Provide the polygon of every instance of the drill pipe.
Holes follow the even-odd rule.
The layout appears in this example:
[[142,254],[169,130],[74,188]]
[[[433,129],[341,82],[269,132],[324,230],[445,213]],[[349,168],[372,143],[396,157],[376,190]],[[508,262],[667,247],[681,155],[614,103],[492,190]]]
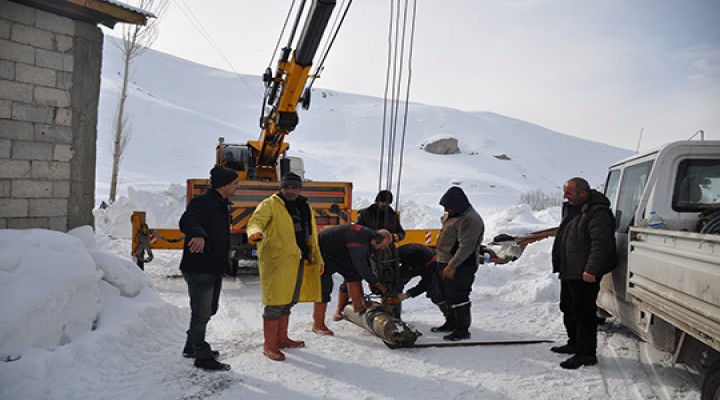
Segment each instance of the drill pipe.
[[421,333],[408,325],[398,318],[394,317],[390,312],[377,303],[371,303],[362,314],[356,313],[353,309],[351,304],[347,305],[343,310],[343,314],[346,319],[364,328],[371,333],[382,339],[387,346],[392,349],[402,347],[412,347]]

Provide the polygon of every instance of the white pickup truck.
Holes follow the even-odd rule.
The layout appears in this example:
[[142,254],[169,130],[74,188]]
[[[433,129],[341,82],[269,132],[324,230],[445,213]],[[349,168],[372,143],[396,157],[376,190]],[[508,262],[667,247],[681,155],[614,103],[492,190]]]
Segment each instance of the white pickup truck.
[[[605,186],[605,194],[610,199],[617,223],[616,233],[619,261],[617,268],[603,279],[597,305],[654,347],[673,354],[675,362],[682,362],[703,375],[702,399],[720,400],[720,141],[683,141],[669,144],[657,150],[625,159],[611,166]],[[648,226],[652,211],[663,224],[660,228]]]

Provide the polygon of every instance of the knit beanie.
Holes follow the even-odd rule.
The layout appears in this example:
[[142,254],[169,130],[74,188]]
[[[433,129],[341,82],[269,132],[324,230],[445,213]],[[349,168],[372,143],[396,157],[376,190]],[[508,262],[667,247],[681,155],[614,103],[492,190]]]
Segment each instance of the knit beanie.
[[211,184],[212,188],[216,188],[224,186],[238,179],[237,173],[233,170],[223,166],[217,165],[210,171],[211,180]]
[[281,180],[280,187],[294,186],[302,189],[303,185],[302,178],[298,175],[292,172],[290,172],[283,176]]
[[377,195],[374,202],[385,201],[389,203],[392,203],[393,199],[393,197],[392,193],[388,190],[381,190]]

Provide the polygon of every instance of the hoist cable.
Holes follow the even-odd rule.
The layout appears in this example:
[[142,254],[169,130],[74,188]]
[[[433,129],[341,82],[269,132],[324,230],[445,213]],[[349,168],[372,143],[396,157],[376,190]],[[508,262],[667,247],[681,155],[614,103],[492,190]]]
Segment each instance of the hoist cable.
[[409,51],[408,52],[408,75],[406,89],[405,107],[403,127],[400,152],[400,161],[398,171],[398,176],[396,192],[396,207],[399,208],[400,200],[400,184],[402,173],[404,158],[404,152],[407,129],[408,116],[409,110],[410,92],[412,77],[412,66],[416,20],[416,10],[417,0],[413,0],[413,6],[411,27]]

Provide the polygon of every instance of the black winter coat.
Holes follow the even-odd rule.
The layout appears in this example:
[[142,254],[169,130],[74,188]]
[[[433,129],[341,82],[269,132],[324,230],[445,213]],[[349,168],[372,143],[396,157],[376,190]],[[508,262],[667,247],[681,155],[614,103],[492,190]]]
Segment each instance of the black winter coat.
[[420,276],[421,278],[417,285],[405,292],[412,297],[416,297],[421,294],[426,292],[432,287],[436,270],[435,255],[434,251],[430,247],[415,243],[410,243],[401,246],[397,249],[400,262],[399,275],[400,273],[400,281],[403,285],[407,283],[416,276]]
[[377,283],[378,279],[373,272],[369,260],[373,250],[371,242],[374,232],[373,230],[367,227],[355,224],[342,224],[325,228],[318,233],[319,244],[323,258],[328,263],[335,261],[344,263],[353,267],[360,275],[365,280],[369,283]]
[[386,229],[393,234],[397,234],[400,240],[403,240],[405,236],[405,232],[400,222],[396,212],[390,207],[386,210],[381,210],[376,203],[364,209],[359,211],[355,223],[361,225],[368,227],[374,230],[381,229]]
[[592,189],[588,202],[579,206],[573,206],[566,202],[563,206],[563,218],[557,232],[552,252],[553,272],[558,272],[560,280],[582,280],[583,271],[595,275],[598,279],[615,268],[617,261],[614,232],[615,228],[615,220],[609,205],[609,200],[602,194]]
[[[179,222],[180,229],[185,235],[185,243],[180,268],[183,272],[191,272],[211,274],[222,274],[228,271],[229,256],[230,216],[229,208],[230,202],[222,197],[217,191],[211,189],[206,193],[196,197],[190,201]],[[188,248],[189,239],[199,236],[205,237],[205,248],[203,253],[191,253]]]

